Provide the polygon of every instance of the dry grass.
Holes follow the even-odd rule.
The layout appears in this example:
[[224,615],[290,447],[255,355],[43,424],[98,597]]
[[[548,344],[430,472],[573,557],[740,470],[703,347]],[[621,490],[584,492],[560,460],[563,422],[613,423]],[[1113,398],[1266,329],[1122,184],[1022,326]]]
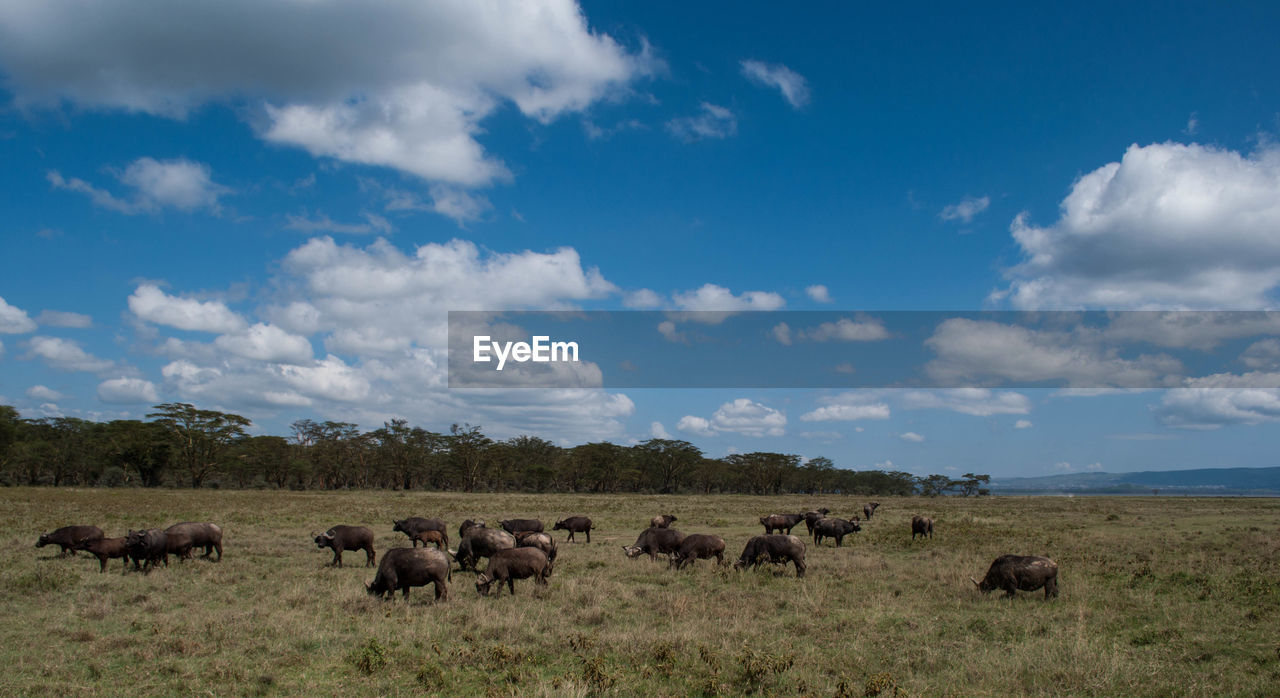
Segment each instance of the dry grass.
[[[810,548],[808,578],[797,581],[792,570],[738,573],[703,560],[680,573],[621,553],[654,513],[676,513],[681,531],[719,533],[735,559],[763,513],[827,505],[838,515],[860,510],[863,501],[840,497],[457,495],[378,492],[337,493],[10,489],[0,491],[0,578],[2,694],[297,694],[685,695],[692,694],[935,695],[1276,695],[1280,680],[1280,500],[1111,498],[884,499],[876,517],[841,547]],[[346,556],[346,569],[326,568],[331,553],[314,549],[307,534],[336,523],[366,524],[378,531],[378,553],[407,540],[391,531],[391,519],[414,515],[442,516],[455,528],[463,518],[537,517],[546,521],[581,512],[597,521],[592,543],[564,544],[549,589],[518,581],[516,597],[478,598],[472,573],[454,573],[448,603],[432,605],[430,589],[417,589],[407,602],[372,600],[362,586],[374,576],[360,554]],[[109,534],[185,520],[213,520],[225,529],[226,560],[174,563],[149,575],[121,573],[118,559],[101,575],[96,560],[83,554],[67,559],[31,547],[41,530],[72,523],[97,523]],[[1052,555],[1061,565],[1062,597],[1047,603],[1036,593],[1010,601],[978,594],[967,580],[1003,552]],[[911,543],[908,520],[918,512],[937,518],[935,539]]]

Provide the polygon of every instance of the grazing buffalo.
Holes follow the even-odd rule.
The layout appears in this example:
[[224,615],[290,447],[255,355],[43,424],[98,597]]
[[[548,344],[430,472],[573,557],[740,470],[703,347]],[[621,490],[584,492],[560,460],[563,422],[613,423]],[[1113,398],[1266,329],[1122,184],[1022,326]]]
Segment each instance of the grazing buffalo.
[[168,538],[168,548],[171,553],[178,555],[180,559],[190,559],[192,548],[204,548],[204,558],[211,557],[214,550],[218,552],[217,561],[221,561],[222,553],[222,529],[215,524],[200,522],[184,522],[169,527],[166,531]]
[[803,578],[806,570],[805,556],[806,544],[799,538],[793,535],[767,534],[753,537],[747,543],[740,558],[734,565],[735,569],[741,569],[745,567],[758,567],[762,561],[784,565],[789,562],[794,563],[798,578]]
[[816,523],[830,513],[829,508],[821,508],[804,513],[804,519],[809,534],[812,535],[814,531],[814,527]]
[[760,523],[764,526],[766,534],[771,534],[775,530],[783,533],[790,534],[792,528],[805,518],[802,514],[773,514],[759,518]]
[[491,584],[497,582],[499,594],[503,582],[508,585],[511,595],[514,595],[514,580],[519,579],[533,578],[536,584],[544,586],[548,584],[547,579],[553,571],[553,566],[543,551],[536,548],[529,547],[498,551],[491,556],[486,571],[478,575],[476,581],[476,589],[481,596],[489,595]]
[[590,532],[594,526],[590,518],[585,516],[571,516],[556,522],[553,527],[553,530],[564,530],[568,531],[567,541],[574,541],[574,533],[586,533],[587,543],[590,543]]
[[814,527],[813,538],[815,545],[820,545],[823,539],[827,537],[835,538],[836,547],[841,547],[843,538],[846,534],[861,531],[860,524],[856,521],[850,521],[834,518],[825,518],[817,522]]
[[668,528],[672,522],[678,521],[676,515],[666,514],[661,514],[653,517],[650,521],[650,527],[657,528]]
[[74,555],[76,550],[82,548],[84,543],[94,540],[98,540],[104,537],[103,531],[98,526],[82,525],[60,527],[53,532],[41,534],[34,547],[40,548],[51,544],[60,546],[61,550],[60,556]]
[[126,537],[126,548],[129,555],[133,560],[135,570],[139,569],[139,562],[144,562],[142,569],[148,572],[157,565],[157,561],[163,561],[164,566],[168,567],[168,544],[166,532],[160,529],[129,530]]
[[932,538],[934,525],[934,519],[918,515],[913,517],[911,524],[912,532],[912,540],[914,541],[917,535]]
[[122,558],[124,563],[123,571],[128,571],[129,556],[125,537],[117,538],[102,538],[85,543],[82,549],[97,557],[100,563],[100,573],[105,573],[109,559]]
[[873,514],[880,504],[879,502],[871,502],[863,507],[864,518],[869,521],[872,517]]
[[481,528],[471,530],[468,536],[461,541],[457,550],[452,554],[462,570],[475,569],[480,557],[490,557],[498,551],[515,548],[515,539],[513,535],[505,531],[496,529]]
[[717,564],[722,566],[725,562],[723,555],[726,545],[724,539],[718,536],[706,534],[690,534],[684,538],[678,549],[671,556],[670,565],[678,570],[701,559],[716,558]]
[[648,554],[653,561],[659,553],[673,555],[684,541],[685,535],[676,529],[668,528],[648,528],[641,532],[633,546],[621,546],[627,556],[634,559],[642,554]]
[[451,565],[447,556],[442,552],[428,548],[424,544],[423,548],[394,548],[385,552],[372,583],[365,586],[370,595],[392,598],[396,590],[402,590],[403,597],[408,598],[410,587],[434,584],[435,596],[436,601],[447,600],[448,592],[446,581],[451,579]]
[[329,546],[334,552],[334,558],[331,564],[342,568],[342,554],[344,550],[362,550],[366,551],[367,561],[366,566],[374,566],[376,555],[374,547],[374,532],[367,527],[359,526],[335,525],[322,534],[314,534],[314,541],[317,547],[322,549]]
[[459,540],[466,538],[473,529],[481,529],[485,528],[485,520],[474,520],[468,519],[463,521],[459,528]]
[[554,563],[557,555],[557,549],[556,544],[552,536],[546,533],[530,532],[522,532],[516,536],[516,548],[531,547],[542,550],[550,562]]
[[406,534],[412,542],[414,548],[420,540],[426,546],[426,541],[418,537],[421,532],[433,530],[439,532],[444,546],[448,546],[447,528],[445,522],[436,518],[411,517],[400,521],[393,521],[393,532],[401,532]]
[[1044,587],[1046,599],[1058,596],[1057,576],[1058,572],[1058,565],[1048,557],[1033,556],[1003,555],[994,560],[982,582],[970,578],[981,592],[987,593],[995,589],[1005,590],[1007,599],[1016,596],[1015,590],[1034,591]]
[[444,534],[440,531],[431,529],[421,531],[410,537],[415,548],[420,541],[425,548],[428,544],[435,544],[437,550],[444,550],[447,546],[447,540]]
[[521,531],[544,532],[544,525],[540,520],[534,519],[512,519],[499,522],[500,527],[504,530],[513,535]]

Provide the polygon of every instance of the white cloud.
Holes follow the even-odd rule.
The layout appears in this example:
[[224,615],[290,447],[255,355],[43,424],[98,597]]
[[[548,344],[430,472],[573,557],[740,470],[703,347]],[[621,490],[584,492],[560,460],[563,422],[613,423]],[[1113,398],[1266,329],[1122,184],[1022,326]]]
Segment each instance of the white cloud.
[[688,414],[678,422],[677,429],[700,436],[710,437],[723,433],[735,433],[750,437],[781,436],[785,433],[786,417],[782,412],[746,398],[740,398],[721,405],[709,420]]
[[780,309],[786,301],[776,292],[750,291],[735,295],[728,289],[708,282],[696,290],[674,294],[673,299],[678,308],[691,311],[770,311]]
[[817,342],[832,341],[860,342],[879,341],[889,338],[889,334],[883,325],[883,321],[877,318],[859,317],[857,321],[846,318],[842,318],[835,322],[822,323],[817,327],[799,333],[802,338]]
[[806,287],[806,294],[814,301],[820,303],[829,303],[833,302],[828,289],[825,285],[818,284]]
[[37,324],[28,315],[26,311],[7,303],[4,298],[0,296],[0,333],[18,334],[31,332],[37,329]]
[[170,296],[153,284],[141,284],[128,299],[128,307],[139,319],[156,324],[169,326],[184,330],[220,333],[234,333],[242,330],[247,323],[220,301],[200,301],[193,299]]
[[835,421],[848,421],[868,419],[888,419],[890,415],[890,407],[882,402],[873,404],[841,404],[825,405],[805,414],[800,417],[801,421],[812,422]]
[[925,441],[925,437],[915,432],[907,432],[898,435],[901,440],[917,443]]
[[136,403],[155,404],[159,402],[158,392],[155,385],[151,382],[143,379],[122,377],[103,381],[97,388],[98,397],[103,402],[113,404],[132,404]]
[[808,105],[810,98],[809,89],[806,79],[783,64],[770,64],[755,60],[744,60],[740,62],[742,74],[753,82],[766,86],[777,88],[792,107],[798,109]]
[[1015,422],[1014,429],[1025,429],[1032,428],[1033,424],[1030,420],[1020,419]]
[[432,198],[432,210],[453,220],[460,225],[465,223],[479,220],[485,212],[491,209],[491,205],[487,198],[470,193],[456,186],[433,185],[430,190]]
[[148,157],[142,157],[132,162],[122,171],[114,172],[119,181],[134,190],[130,198],[120,198],[79,178],[66,179],[58,171],[48,171],[46,178],[54,188],[78,192],[89,196],[95,205],[124,214],[133,214],[158,211],[164,208],[173,208],[184,211],[207,209],[215,213],[220,212],[219,198],[231,190],[214,182],[208,165],[183,159],[161,161]]
[[675,137],[687,143],[708,139],[723,139],[737,134],[737,120],[735,115],[727,108],[706,102],[701,102],[701,112],[694,116],[676,118],[666,122],[666,129]]
[[1129,147],[1120,162],[1111,162],[1081,177],[1061,204],[1060,219],[1046,227],[1036,227],[1025,213],[1014,219],[1010,229],[1024,256],[1023,262],[1005,271],[1010,287],[992,294],[993,300],[1006,299],[1018,308],[1036,309],[1096,307],[1110,309],[1135,308],[1174,308],[1247,309],[1272,307],[1271,293],[1280,283],[1280,222],[1280,148],[1268,145],[1249,155],[1209,146],[1166,143]]
[[45,310],[40,313],[36,320],[39,325],[51,327],[76,328],[88,328],[92,326],[92,318],[88,315],[71,312]]
[[1089,472],[1098,472],[1102,471],[1103,467],[1100,462],[1096,462],[1086,466],[1085,470]]
[[66,371],[101,372],[114,366],[112,361],[97,357],[83,350],[77,342],[60,338],[45,336],[34,336],[28,342],[29,352],[28,357],[40,359],[53,368]]
[[971,222],[973,218],[988,208],[990,201],[988,195],[976,198],[967,196],[958,203],[944,207],[938,216],[944,221],[959,220],[965,223]]
[[931,391],[907,391],[901,397],[904,407],[911,409],[945,409],[976,416],[988,416],[996,414],[1027,414],[1031,408],[1030,400],[1023,394],[1011,391],[995,391],[983,388],[959,388]]
[[1188,119],[1188,120],[1184,129],[1184,133],[1190,136],[1196,135],[1199,129],[1199,122],[1197,112],[1192,112]]
[[640,289],[629,293],[624,296],[623,301],[624,307],[639,309],[647,309],[659,307],[664,304],[661,296],[655,292],[649,289]]
[[650,426],[650,435],[652,438],[668,440],[672,438],[670,434],[659,421],[653,421]]
[[709,437],[715,436],[715,432],[711,427],[710,421],[704,418],[691,415],[685,415],[677,422],[677,429],[681,431],[699,436]]
[[772,328],[771,333],[775,340],[784,345],[792,345],[792,338],[791,329],[787,323],[779,323]]
[[394,230],[392,224],[384,217],[367,212],[362,212],[361,216],[365,219],[363,223],[343,223],[332,220],[328,215],[322,214],[316,217],[287,215],[285,229],[308,233],[325,232],[341,234],[391,234]]
[[[486,154],[476,138],[486,117],[509,102],[528,118],[544,124],[567,112],[580,112],[599,99],[624,91],[632,80],[656,67],[646,47],[630,53],[607,35],[591,30],[580,7],[570,0],[512,1],[396,2],[359,6],[337,0],[312,0],[303,7],[291,1],[231,0],[210,4],[123,2],[85,4],[68,0],[51,0],[32,6],[13,3],[0,8],[0,60],[19,108],[55,106],[65,101],[80,107],[114,109],[180,118],[206,103],[243,102],[261,109],[245,109],[261,138],[346,162],[394,168],[432,181],[475,187],[509,175],[502,162]],[[324,37],[323,50],[316,51],[316,37]]]
[[685,336],[677,331],[675,323],[669,320],[659,322],[657,328],[658,332],[668,341],[673,342],[681,342],[685,341]]
[[270,362],[302,364],[312,359],[312,348],[310,342],[304,337],[288,333],[277,326],[261,323],[257,323],[238,333],[221,335],[215,341],[216,346],[236,356]]
[[1273,338],[1269,338],[1252,343],[1240,356],[1240,360],[1248,367],[1255,370],[1262,370],[1273,371],[1280,370],[1280,340]]
[[1160,405],[1155,407],[1155,412],[1164,424],[1177,428],[1206,430],[1234,424],[1252,425],[1280,421],[1280,388],[1258,386],[1275,386],[1280,383],[1280,374],[1259,372],[1242,374],[1219,374],[1186,380],[1186,387],[1164,391]]
[[58,402],[64,400],[67,396],[54,390],[42,385],[33,385],[25,391],[26,395],[31,398],[48,402]]
[[1073,472],[1075,469],[1070,463],[1065,461],[1060,462],[1056,463],[1051,467],[1055,470],[1063,472]]

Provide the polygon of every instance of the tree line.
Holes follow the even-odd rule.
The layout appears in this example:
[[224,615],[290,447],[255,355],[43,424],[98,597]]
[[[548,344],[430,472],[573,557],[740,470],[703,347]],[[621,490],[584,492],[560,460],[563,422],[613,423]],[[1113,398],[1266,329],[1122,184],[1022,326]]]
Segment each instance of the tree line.
[[478,425],[454,424],[447,433],[436,433],[395,418],[374,431],[362,431],[353,423],[302,419],[292,423],[289,435],[249,435],[250,419],[236,414],[198,408],[185,402],[156,405],[146,419],[98,422],[68,417],[22,419],[14,407],[0,405],[0,485],[275,488],[302,489],[372,488],[445,491],[728,493],[773,494],[796,493],[841,493],[865,495],[986,495],[989,476],[969,473],[957,480],[939,474],[920,477],[897,471],[838,469],[830,458],[818,457],[803,462],[799,455],[756,451],[711,459],[689,441],[656,438],[628,446],[604,441],[564,448],[537,436],[522,435],[500,441],[489,438]]

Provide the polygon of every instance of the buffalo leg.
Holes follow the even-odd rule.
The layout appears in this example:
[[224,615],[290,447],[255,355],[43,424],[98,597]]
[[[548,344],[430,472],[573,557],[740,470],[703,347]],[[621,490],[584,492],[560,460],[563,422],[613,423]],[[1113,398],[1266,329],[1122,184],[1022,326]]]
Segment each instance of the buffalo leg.
[[334,559],[331,565],[341,568],[343,566],[342,561],[342,555],[343,549],[339,546],[334,546]]
[[367,562],[366,566],[370,567],[374,566],[375,560],[375,550],[371,545],[366,548]]

